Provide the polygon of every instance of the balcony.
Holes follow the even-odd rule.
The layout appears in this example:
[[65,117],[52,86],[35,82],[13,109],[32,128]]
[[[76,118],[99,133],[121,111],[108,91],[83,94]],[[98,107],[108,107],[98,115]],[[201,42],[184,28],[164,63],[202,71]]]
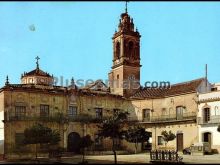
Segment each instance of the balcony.
[[106,117],[100,117],[98,118],[95,116],[83,114],[77,115],[72,117],[62,114],[53,115],[47,116],[39,116],[41,115],[31,116],[26,115],[24,116],[16,116],[12,114],[13,115],[9,115],[9,118],[4,121],[33,121],[37,120],[38,121],[55,122],[59,123],[70,122],[84,122],[97,123],[101,122],[106,119],[108,118]]
[[30,121],[34,120],[43,121],[53,121],[54,118],[51,116],[46,117],[44,116],[45,117],[37,116],[28,116],[24,115],[26,116],[21,116],[9,115],[9,118],[4,120],[9,121]]
[[93,123],[98,123],[102,122],[102,121],[107,119],[109,117],[104,116],[106,117],[98,117],[90,115],[84,114],[80,114],[82,115],[73,116],[75,117],[69,117],[68,115],[68,120],[71,122],[78,122]]
[[206,121],[205,121],[203,117],[198,117],[198,124],[201,125],[216,125],[217,123],[217,126],[220,122],[220,115],[214,115],[216,116],[212,115],[214,116],[210,116],[210,120]]
[[169,122],[185,121],[192,120],[196,120],[196,116],[197,117],[195,112],[189,112],[187,113],[183,113],[182,115],[178,115],[178,117],[176,114],[164,115],[153,116],[146,118],[140,119],[133,117],[129,117],[128,121],[133,121],[147,123],[152,123]]

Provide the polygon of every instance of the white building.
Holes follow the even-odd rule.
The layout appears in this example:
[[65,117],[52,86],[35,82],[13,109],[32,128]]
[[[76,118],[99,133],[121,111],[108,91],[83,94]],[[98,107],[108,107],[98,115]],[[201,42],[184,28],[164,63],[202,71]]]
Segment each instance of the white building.
[[217,128],[220,123],[220,83],[215,83],[217,84],[214,84],[211,90],[211,91],[205,93],[199,94],[199,98],[198,111],[199,109],[198,116],[198,124],[199,130],[198,134],[199,142],[209,142],[213,152],[217,152],[220,153],[220,132],[217,131]]

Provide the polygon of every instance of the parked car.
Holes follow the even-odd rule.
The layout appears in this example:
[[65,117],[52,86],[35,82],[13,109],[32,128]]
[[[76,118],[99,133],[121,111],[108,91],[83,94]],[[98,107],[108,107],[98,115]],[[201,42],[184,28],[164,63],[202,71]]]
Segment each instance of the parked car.
[[185,155],[189,154],[190,156],[191,152],[191,147],[191,146],[184,149],[183,150],[183,154]]

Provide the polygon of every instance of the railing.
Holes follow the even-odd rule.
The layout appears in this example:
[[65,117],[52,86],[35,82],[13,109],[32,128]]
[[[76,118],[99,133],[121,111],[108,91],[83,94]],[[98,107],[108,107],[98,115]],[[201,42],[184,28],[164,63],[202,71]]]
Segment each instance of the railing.
[[138,122],[140,120],[136,117],[130,116],[128,116],[128,121],[131,122]]
[[150,151],[150,156],[151,162],[156,162],[154,161],[163,162],[182,162],[183,157],[182,159],[181,155],[180,157],[176,151],[172,151],[164,150],[160,151],[156,150],[157,151]]
[[216,115],[214,116],[210,116],[210,120],[206,121],[205,121],[203,117],[199,117],[197,118],[198,120],[198,124],[202,125],[215,124],[219,124],[220,122],[220,115]]
[[47,117],[43,116],[45,117],[39,116],[18,116],[10,115],[8,119],[9,120],[5,119],[7,121],[29,121],[33,120],[46,121],[53,121],[56,119],[54,117],[50,116]]
[[[32,116],[28,115],[22,116],[15,116],[14,114],[10,114],[8,120],[6,116],[5,120],[8,121],[32,121],[34,120],[51,122],[55,122],[59,123],[64,122],[87,122],[98,123],[109,118],[110,117],[105,116],[101,117],[97,117],[94,115],[80,114],[72,117],[64,114],[58,115],[42,116],[38,115]],[[177,116],[176,114],[164,115],[156,116],[152,116],[149,118],[140,119],[135,116],[128,116],[128,121],[131,122],[150,122],[148,123],[157,122],[163,122],[179,121],[192,120],[196,120],[196,116],[197,117],[195,112],[190,112],[188,113],[184,113],[180,116],[181,115]],[[211,123],[220,122],[220,115],[218,118],[214,118],[210,120]],[[201,119],[200,122],[201,124]]]
[[97,123],[102,122],[102,121],[107,119],[109,117],[103,116],[105,117],[98,117],[90,115],[78,115],[74,117],[68,117],[68,120],[71,122],[90,122]]
[[101,122],[106,119],[108,118],[106,117],[98,117],[90,115],[86,115],[80,114],[82,115],[77,115],[73,117],[67,116],[69,115],[58,116],[54,115],[46,116],[27,116],[29,115],[21,116],[9,115],[9,116],[8,120],[7,118],[4,120],[9,121],[35,121],[33,120],[41,121],[54,122],[61,123],[65,121],[68,122],[90,122],[97,123]]
[[11,147],[6,149],[7,152],[10,153],[20,153],[18,154],[26,153],[30,153],[32,151],[30,147],[30,146],[23,145],[21,146],[17,146],[17,147],[15,145],[11,146]]
[[179,121],[192,120],[196,120],[196,116],[197,117],[195,112],[190,112],[186,113],[181,114],[183,115],[179,115],[177,116],[176,114],[164,115],[157,116],[153,116],[146,118],[138,119],[140,118],[134,117],[129,117],[128,120],[129,121],[143,122],[147,122],[151,123],[156,122],[162,122],[169,121],[167,122],[174,121]]

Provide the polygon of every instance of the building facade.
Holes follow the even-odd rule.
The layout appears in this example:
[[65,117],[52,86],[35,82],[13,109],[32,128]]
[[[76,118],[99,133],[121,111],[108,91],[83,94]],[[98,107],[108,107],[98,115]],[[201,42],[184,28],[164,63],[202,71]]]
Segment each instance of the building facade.
[[[24,130],[35,123],[39,122],[52,128],[60,131],[61,139],[59,146],[70,152],[79,152],[78,143],[79,137],[89,134],[95,142],[91,149],[92,151],[99,150],[111,151],[111,139],[97,139],[98,129],[97,125],[102,120],[113,115],[116,110],[129,111],[129,123],[135,125],[139,124],[153,134],[149,141],[153,144],[150,149],[162,149],[165,147],[161,135],[162,130],[172,131],[176,135],[176,139],[168,143],[167,148],[176,150],[181,152],[184,148],[188,147],[192,144],[201,140],[200,132],[203,128],[198,122],[198,109],[204,106],[200,99],[204,96],[198,94],[210,91],[211,85],[206,78],[202,78],[190,81],[172,85],[167,88],[145,88],[140,85],[140,70],[141,66],[140,61],[140,35],[137,29],[135,31],[133,20],[126,11],[121,16],[119,22],[118,29],[113,36],[113,63],[112,68],[109,74],[109,84],[105,84],[99,80],[79,89],[72,79],[71,85],[66,87],[60,86],[55,86],[53,83],[54,79],[52,75],[41,70],[37,58],[36,69],[21,75],[21,84],[12,84],[6,79],[5,86],[0,89],[0,110],[4,127],[4,153],[7,159],[21,157],[27,155],[34,156],[30,154],[35,151],[35,148],[22,145],[22,140],[24,136]],[[134,144],[129,143],[124,140],[117,140],[119,150],[134,152]],[[37,149],[43,153],[48,146],[40,145]],[[139,152],[146,149],[145,144],[141,144],[137,147]]]
[[220,152],[220,142],[219,140],[220,132],[217,131],[218,126],[220,122],[220,84],[218,83],[216,84],[214,84],[211,90],[211,91],[204,93],[200,94],[199,97],[199,102],[198,108],[199,106],[198,118],[198,122],[199,132],[198,134],[199,138],[199,142],[208,142],[213,152],[218,153]]

